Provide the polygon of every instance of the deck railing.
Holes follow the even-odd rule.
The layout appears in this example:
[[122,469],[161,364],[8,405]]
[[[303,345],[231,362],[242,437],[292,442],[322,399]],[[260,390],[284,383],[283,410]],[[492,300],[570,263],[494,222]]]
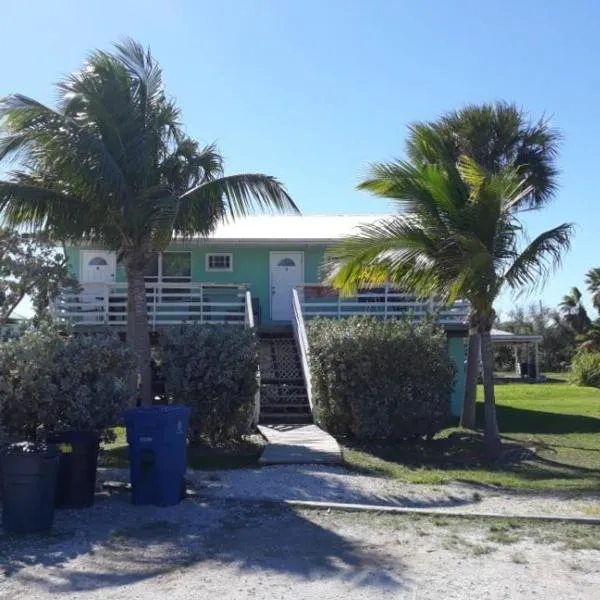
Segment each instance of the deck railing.
[[386,287],[379,290],[374,289],[361,291],[355,295],[350,297],[342,296],[333,288],[318,284],[306,284],[296,287],[297,296],[305,320],[318,316],[323,317],[341,318],[356,315],[369,315],[381,317],[385,319],[396,318],[406,315],[419,319],[430,314],[434,314],[441,325],[466,324],[469,311],[469,304],[462,300],[449,306],[433,300],[419,300],[410,295],[392,290]]
[[297,289],[292,289],[292,307],[293,311],[292,318],[292,326],[295,340],[298,351],[308,399],[311,411],[313,410],[312,391],[312,384],[310,370],[310,360],[308,339],[305,328],[304,318],[301,305],[300,296]]
[[[147,283],[146,290],[149,323],[153,329],[160,326],[185,323],[230,324],[253,327],[252,301],[247,284],[221,284],[182,282],[180,283]],[[84,285],[80,290],[66,290],[53,302],[53,312],[57,317],[71,322],[77,326],[88,326],[101,325],[124,327],[127,323],[127,283],[93,283]]]

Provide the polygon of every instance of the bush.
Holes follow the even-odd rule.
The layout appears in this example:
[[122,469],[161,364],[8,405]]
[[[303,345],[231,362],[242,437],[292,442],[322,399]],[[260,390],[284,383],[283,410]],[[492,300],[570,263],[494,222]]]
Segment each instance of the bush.
[[569,379],[570,382],[580,386],[588,386],[600,388],[600,352],[590,352],[581,350],[574,358],[571,364]]
[[398,441],[432,436],[445,425],[450,415],[450,396],[452,391],[455,368],[447,353],[445,336],[442,329],[428,322],[418,324],[407,321],[387,321],[366,317],[354,317],[347,320],[314,319],[308,325],[312,387],[317,422],[331,433],[340,436],[350,436],[360,440]]
[[253,418],[257,388],[258,355],[255,335],[250,331],[239,328],[216,325],[185,325],[168,330],[161,337],[159,356],[161,374],[164,378],[167,395],[171,401],[189,406],[192,410],[190,429],[190,442],[195,443],[206,437],[212,444],[247,434]]
[[42,427],[48,432],[70,429],[97,431],[105,439],[111,439],[113,428],[131,399],[129,387],[132,375],[135,371],[135,358],[131,351],[113,334],[68,334],[51,325],[37,330],[26,330],[21,337],[0,343],[0,424],[8,435],[35,439],[37,428]]

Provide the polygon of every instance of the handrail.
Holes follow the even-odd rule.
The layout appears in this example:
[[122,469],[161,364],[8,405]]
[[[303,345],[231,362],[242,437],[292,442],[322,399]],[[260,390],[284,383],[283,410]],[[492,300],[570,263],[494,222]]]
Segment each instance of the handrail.
[[255,326],[254,316],[252,302],[252,298],[250,290],[246,290],[245,295],[245,327],[253,329]]
[[304,379],[308,399],[311,412],[313,411],[312,386],[312,381],[310,371],[310,360],[309,347],[301,305],[299,297],[298,290],[294,288],[292,291],[292,301],[293,311],[292,326],[296,345],[299,351],[301,367]]

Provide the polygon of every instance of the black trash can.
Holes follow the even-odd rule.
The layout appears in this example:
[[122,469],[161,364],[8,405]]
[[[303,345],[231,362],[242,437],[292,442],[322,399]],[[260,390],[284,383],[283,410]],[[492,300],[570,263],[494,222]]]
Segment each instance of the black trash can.
[[99,435],[92,431],[83,431],[69,430],[48,435],[48,442],[57,445],[60,454],[55,506],[59,508],[80,508],[92,506],[94,502],[99,444]]
[[0,460],[2,461],[2,519],[4,532],[17,534],[40,533],[51,530],[54,517],[54,506],[58,468],[58,449],[54,446],[46,444],[23,442],[9,445],[3,448]]

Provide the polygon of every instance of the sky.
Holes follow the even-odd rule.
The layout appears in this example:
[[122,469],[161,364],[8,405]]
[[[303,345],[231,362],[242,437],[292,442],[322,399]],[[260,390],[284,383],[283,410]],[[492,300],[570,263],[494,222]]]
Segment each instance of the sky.
[[600,3],[596,0],[451,0],[169,0],[33,0],[3,3],[0,50],[0,95],[19,92],[51,104],[55,98],[54,84],[67,73],[78,68],[92,48],[110,49],[113,42],[129,36],[149,46],[163,67],[167,93],[180,103],[187,133],[205,143],[216,141],[226,160],[226,172],[264,172],[280,178],[304,214],[385,213],[391,209],[385,202],[355,189],[371,162],[403,157],[407,125],[417,120],[431,120],[464,104],[503,100],[516,103],[536,119],[545,114],[564,137],[559,158],[560,190],[550,206],[525,218],[531,235],[566,221],[578,224],[571,251],[541,293],[516,299],[506,293],[496,307],[505,315],[514,305],[539,301],[555,306],[574,284],[583,289],[585,271],[600,264],[600,194],[592,176],[597,171],[600,140],[600,34]]

